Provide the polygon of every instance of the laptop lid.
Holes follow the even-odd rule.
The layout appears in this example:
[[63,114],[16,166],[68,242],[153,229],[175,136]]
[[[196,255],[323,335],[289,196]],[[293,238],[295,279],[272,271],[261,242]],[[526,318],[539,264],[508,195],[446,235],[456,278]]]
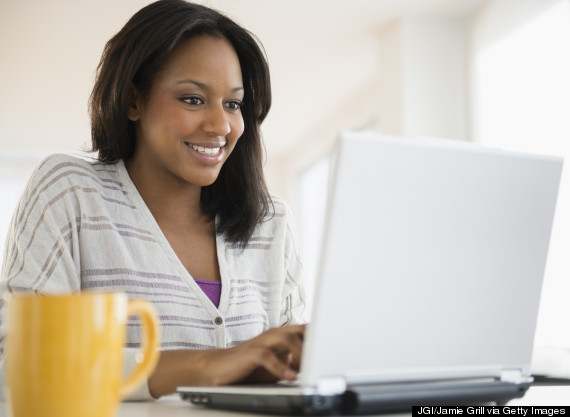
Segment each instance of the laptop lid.
[[530,362],[542,284],[562,165],[561,158],[502,151],[456,141],[408,139],[387,136],[372,132],[343,132],[338,142],[328,206],[319,273],[311,322],[307,330],[301,374],[303,386],[318,387],[319,392],[339,392],[345,385],[378,382],[432,380],[455,378],[500,378],[516,382],[530,374]]

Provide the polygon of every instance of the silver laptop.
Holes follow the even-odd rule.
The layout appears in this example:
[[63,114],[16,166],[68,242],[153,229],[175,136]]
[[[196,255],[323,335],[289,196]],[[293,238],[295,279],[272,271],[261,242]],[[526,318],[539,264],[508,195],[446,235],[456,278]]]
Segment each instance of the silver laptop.
[[311,320],[307,330],[298,387],[282,386],[179,387],[183,399],[209,407],[283,414],[350,414],[410,410],[412,405],[454,405],[493,402],[501,405],[513,398],[523,396],[532,381],[530,364],[542,284],[563,161],[561,158],[509,152],[456,141],[390,137],[371,132],[343,132],[339,138],[331,181],[322,251]]

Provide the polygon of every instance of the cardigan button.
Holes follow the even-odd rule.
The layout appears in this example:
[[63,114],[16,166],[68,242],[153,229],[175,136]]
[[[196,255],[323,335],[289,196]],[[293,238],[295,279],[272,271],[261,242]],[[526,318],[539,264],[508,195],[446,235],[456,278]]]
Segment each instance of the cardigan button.
[[214,321],[216,325],[220,325],[223,324],[223,319],[220,317],[216,317]]

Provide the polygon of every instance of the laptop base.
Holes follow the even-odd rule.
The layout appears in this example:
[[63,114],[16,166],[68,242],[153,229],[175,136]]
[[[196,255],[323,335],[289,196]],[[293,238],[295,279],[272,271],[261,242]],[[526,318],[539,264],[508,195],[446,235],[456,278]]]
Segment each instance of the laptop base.
[[512,399],[523,397],[532,382],[527,382],[516,384],[497,381],[487,382],[451,382],[434,384],[420,383],[412,383],[388,385],[370,385],[350,386],[345,393],[334,395],[300,394],[297,390],[292,390],[290,395],[260,395],[256,393],[247,393],[247,389],[240,393],[224,393],[192,391],[190,386],[179,392],[182,399],[197,405],[218,409],[284,415],[361,415],[391,412],[411,412],[411,406],[488,405],[504,405]]
[[294,415],[298,416],[305,415],[340,415],[343,401],[343,394],[326,396],[318,395],[273,395],[264,397],[250,394],[204,393],[179,392],[182,399],[193,404],[221,410],[239,411],[253,413],[262,413],[280,415]]
[[404,411],[411,412],[411,406],[445,406],[504,405],[510,400],[523,397],[530,386],[531,382],[515,384],[495,381],[486,383],[482,382],[472,383],[442,383],[435,386],[427,384],[407,384],[406,388],[398,387],[387,387],[381,390],[375,385],[370,386],[350,387],[344,397],[343,414],[353,414],[358,415],[382,412],[400,412]]

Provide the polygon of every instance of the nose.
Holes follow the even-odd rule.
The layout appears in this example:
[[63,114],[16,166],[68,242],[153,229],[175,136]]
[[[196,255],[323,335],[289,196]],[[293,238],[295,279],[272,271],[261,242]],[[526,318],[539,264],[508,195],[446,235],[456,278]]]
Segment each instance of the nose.
[[203,122],[203,129],[207,132],[213,134],[217,136],[221,136],[226,137],[231,131],[231,127],[225,110],[223,105],[210,106],[210,107],[206,112],[206,116]]

